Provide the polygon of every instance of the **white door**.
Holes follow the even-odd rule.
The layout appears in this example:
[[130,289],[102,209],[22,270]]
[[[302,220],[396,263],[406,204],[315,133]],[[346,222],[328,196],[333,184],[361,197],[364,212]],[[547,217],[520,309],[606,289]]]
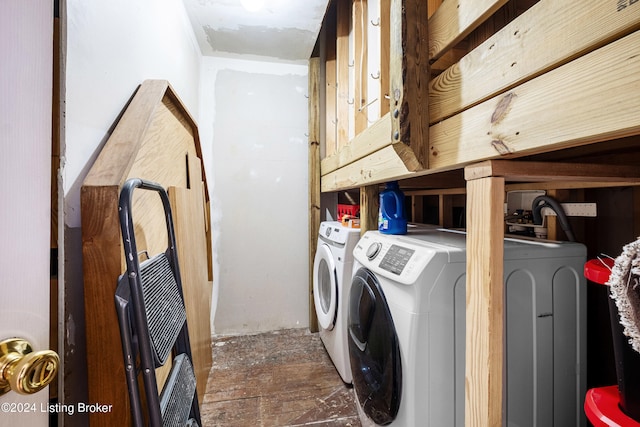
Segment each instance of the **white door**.
[[[34,351],[49,349],[49,260],[51,212],[50,196],[52,85],[53,1],[49,0],[3,0],[0,17],[0,266],[0,341],[13,337],[23,338],[30,342]],[[0,427],[24,425],[32,427],[48,426],[48,387],[34,394],[23,395],[11,390],[0,396]]]

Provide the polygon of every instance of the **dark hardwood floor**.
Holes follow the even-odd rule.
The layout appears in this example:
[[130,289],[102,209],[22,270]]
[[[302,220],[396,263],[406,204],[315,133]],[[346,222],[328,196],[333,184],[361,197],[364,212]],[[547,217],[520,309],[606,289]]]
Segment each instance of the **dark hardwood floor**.
[[352,388],[345,385],[335,369],[317,333],[313,334],[303,329],[293,329],[254,335],[223,337],[214,337],[213,350],[213,366],[210,374],[204,399],[201,404],[203,426],[256,427],[287,426],[360,427],[355,405]]

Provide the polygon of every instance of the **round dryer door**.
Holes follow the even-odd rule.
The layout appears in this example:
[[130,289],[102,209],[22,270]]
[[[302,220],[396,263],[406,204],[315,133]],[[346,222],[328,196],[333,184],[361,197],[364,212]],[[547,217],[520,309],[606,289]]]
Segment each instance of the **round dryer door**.
[[323,244],[318,247],[314,262],[313,284],[314,290],[314,298],[315,308],[319,324],[325,330],[333,330],[336,320],[338,303],[337,274],[336,266],[330,249],[327,245]]
[[375,275],[365,268],[360,268],[353,277],[349,299],[348,322],[348,342],[350,362],[353,378],[353,385],[360,405],[365,414],[378,425],[387,425],[394,421],[397,416],[400,404],[402,384],[402,371],[399,342],[388,305],[382,289]]

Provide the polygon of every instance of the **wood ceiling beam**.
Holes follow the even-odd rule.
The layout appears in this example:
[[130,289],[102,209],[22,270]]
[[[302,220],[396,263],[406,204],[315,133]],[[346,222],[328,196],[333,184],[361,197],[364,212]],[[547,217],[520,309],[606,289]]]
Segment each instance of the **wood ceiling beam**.
[[640,170],[637,166],[617,165],[573,163],[535,162],[504,160],[488,160],[483,162],[467,166],[465,170],[465,179],[470,180],[485,177],[504,177],[506,181],[515,182],[573,181],[597,181],[601,182],[614,181],[633,181],[640,180]]

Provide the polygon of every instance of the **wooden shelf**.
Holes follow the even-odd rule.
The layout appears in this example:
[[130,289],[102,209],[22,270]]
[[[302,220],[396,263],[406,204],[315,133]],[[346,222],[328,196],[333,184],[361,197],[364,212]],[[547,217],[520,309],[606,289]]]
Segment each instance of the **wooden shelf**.
[[[640,122],[637,117],[640,95],[636,71],[640,66],[640,7],[630,7],[620,11],[602,2],[586,6],[576,0],[576,8],[547,1],[493,1],[445,3],[426,21],[422,2],[399,0],[381,4],[381,16],[389,15],[389,48],[389,62],[380,64],[381,75],[389,74],[389,88],[379,88],[388,100],[388,112],[365,126],[355,126],[356,134],[349,138],[347,130],[355,105],[349,105],[348,56],[348,50],[339,47],[345,43],[344,29],[337,41],[336,69],[326,68],[325,73],[336,72],[337,96],[331,85],[325,87],[327,111],[336,112],[320,117],[330,130],[334,121],[341,130],[338,146],[321,160],[321,191],[335,191],[463,167],[468,164],[495,158],[515,158],[640,134]],[[474,30],[491,21],[500,28],[442,73],[429,81],[429,63],[447,53]],[[366,55],[372,44],[379,43],[385,52],[387,43],[382,40],[360,40],[361,50],[352,56]],[[338,28],[346,27],[345,21],[360,15],[338,12]],[[498,24],[497,9],[513,19],[505,24]],[[364,80],[363,64],[355,64],[357,76]],[[366,82],[357,78],[354,85],[358,88]],[[358,7],[367,1],[356,1],[353,8]]]

